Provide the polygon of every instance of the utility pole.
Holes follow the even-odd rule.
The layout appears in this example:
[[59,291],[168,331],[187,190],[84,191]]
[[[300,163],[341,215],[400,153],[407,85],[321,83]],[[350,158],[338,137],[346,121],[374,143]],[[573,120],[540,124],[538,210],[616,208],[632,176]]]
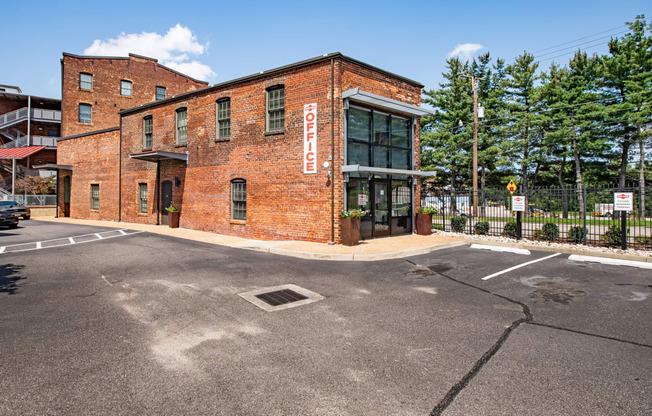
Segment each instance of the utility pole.
[[478,82],[486,78],[477,78],[473,75],[465,76],[470,79],[473,91],[473,116],[474,120],[473,135],[473,210],[472,216],[477,217],[478,215],[478,194],[479,196],[478,187],[478,94],[477,90]]

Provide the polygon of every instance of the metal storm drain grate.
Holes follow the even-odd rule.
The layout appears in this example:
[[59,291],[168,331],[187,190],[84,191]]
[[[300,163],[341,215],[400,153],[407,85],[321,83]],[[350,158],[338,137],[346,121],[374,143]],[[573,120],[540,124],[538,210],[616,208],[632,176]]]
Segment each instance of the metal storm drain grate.
[[281,310],[303,305],[324,299],[324,297],[316,293],[292,284],[266,288],[239,294],[242,298],[259,307],[267,311]]
[[290,289],[285,289],[272,292],[262,293],[264,294],[255,295],[257,298],[262,300],[272,306],[276,306],[307,299],[307,297],[296,292]]

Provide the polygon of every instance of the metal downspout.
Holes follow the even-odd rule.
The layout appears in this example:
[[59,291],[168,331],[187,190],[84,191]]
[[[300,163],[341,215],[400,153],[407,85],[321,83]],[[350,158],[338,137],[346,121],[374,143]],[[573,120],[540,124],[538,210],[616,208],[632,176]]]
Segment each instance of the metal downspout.
[[121,175],[122,167],[122,116],[120,116],[119,127],[119,165],[118,188],[118,222],[121,222],[121,195],[122,173]]
[[336,166],[334,146],[335,141],[334,138],[335,109],[334,96],[334,59],[331,59],[331,173],[332,171],[331,178],[331,240],[329,244],[335,244],[334,238],[335,218],[335,197],[334,193],[335,185],[335,168]]
[[31,146],[31,96],[28,96],[28,101],[27,130],[27,146]]
[[156,225],[160,225],[160,208],[161,204],[160,187],[160,160],[157,160],[156,164],[156,187],[155,191],[157,195],[157,221]]

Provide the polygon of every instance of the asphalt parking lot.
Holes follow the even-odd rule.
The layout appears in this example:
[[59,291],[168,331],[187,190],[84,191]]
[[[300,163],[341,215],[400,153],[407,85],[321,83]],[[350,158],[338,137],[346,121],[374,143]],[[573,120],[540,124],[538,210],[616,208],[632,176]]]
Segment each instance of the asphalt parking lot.
[[[349,262],[306,260],[225,247],[145,233],[113,232],[107,228],[23,221],[18,230],[0,230],[0,247],[23,245],[24,251],[7,249],[0,256],[0,414],[212,414],[235,415],[343,415],[652,414],[652,385],[651,270],[573,261],[567,255],[536,252],[527,255],[459,247],[408,258],[371,262]],[[324,296],[320,301],[269,313],[240,297],[240,293],[291,283]],[[72,244],[36,244],[41,241],[70,239]]]

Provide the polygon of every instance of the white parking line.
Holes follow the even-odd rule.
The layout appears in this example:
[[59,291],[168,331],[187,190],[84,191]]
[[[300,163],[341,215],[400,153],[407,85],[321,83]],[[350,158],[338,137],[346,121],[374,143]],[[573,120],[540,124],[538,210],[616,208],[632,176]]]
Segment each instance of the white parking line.
[[568,259],[572,261],[587,262],[593,262],[611,265],[625,266],[641,268],[646,269],[652,269],[652,263],[649,263],[622,259],[606,258],[590,256],[578,255],[571,255]]
[[[84,243],[125,236],[141,233],[145,231],[136,231],[127,233],[121,230],[122,234],[107,235],[107,236],[100,234],[106,234],[115,233],[115,229],[107,232],[81,235],[72,237],[68,237],[70,244],[62,244],[43,246],[44,243],[46,243],[65,239],[65,237],[40,242],[26,243],[5,246],[0,248],[0,254],[4,253],[5,254],[36,250]],[[76,242],[74,238],[87,237],[96,235],[97,239]],[[22,246],[34,244],[33,248],[11,250],[12,247]]]
[[524,255],[530,255],[531,253],[529,250],[525,249],[514,248],[508,247],[496,246],[480,244],[471,244],[470,248],[478,249],[482,249],[501,252],[507,252]]
[[487,280],[492,278],[509,272],[529,265],[542,261],[549,259],[556,256],[560,255],[562,253],[555,253],[555,254],[542,258],[530,261],[504,270],[487,276],[482,278],[482,280]]

